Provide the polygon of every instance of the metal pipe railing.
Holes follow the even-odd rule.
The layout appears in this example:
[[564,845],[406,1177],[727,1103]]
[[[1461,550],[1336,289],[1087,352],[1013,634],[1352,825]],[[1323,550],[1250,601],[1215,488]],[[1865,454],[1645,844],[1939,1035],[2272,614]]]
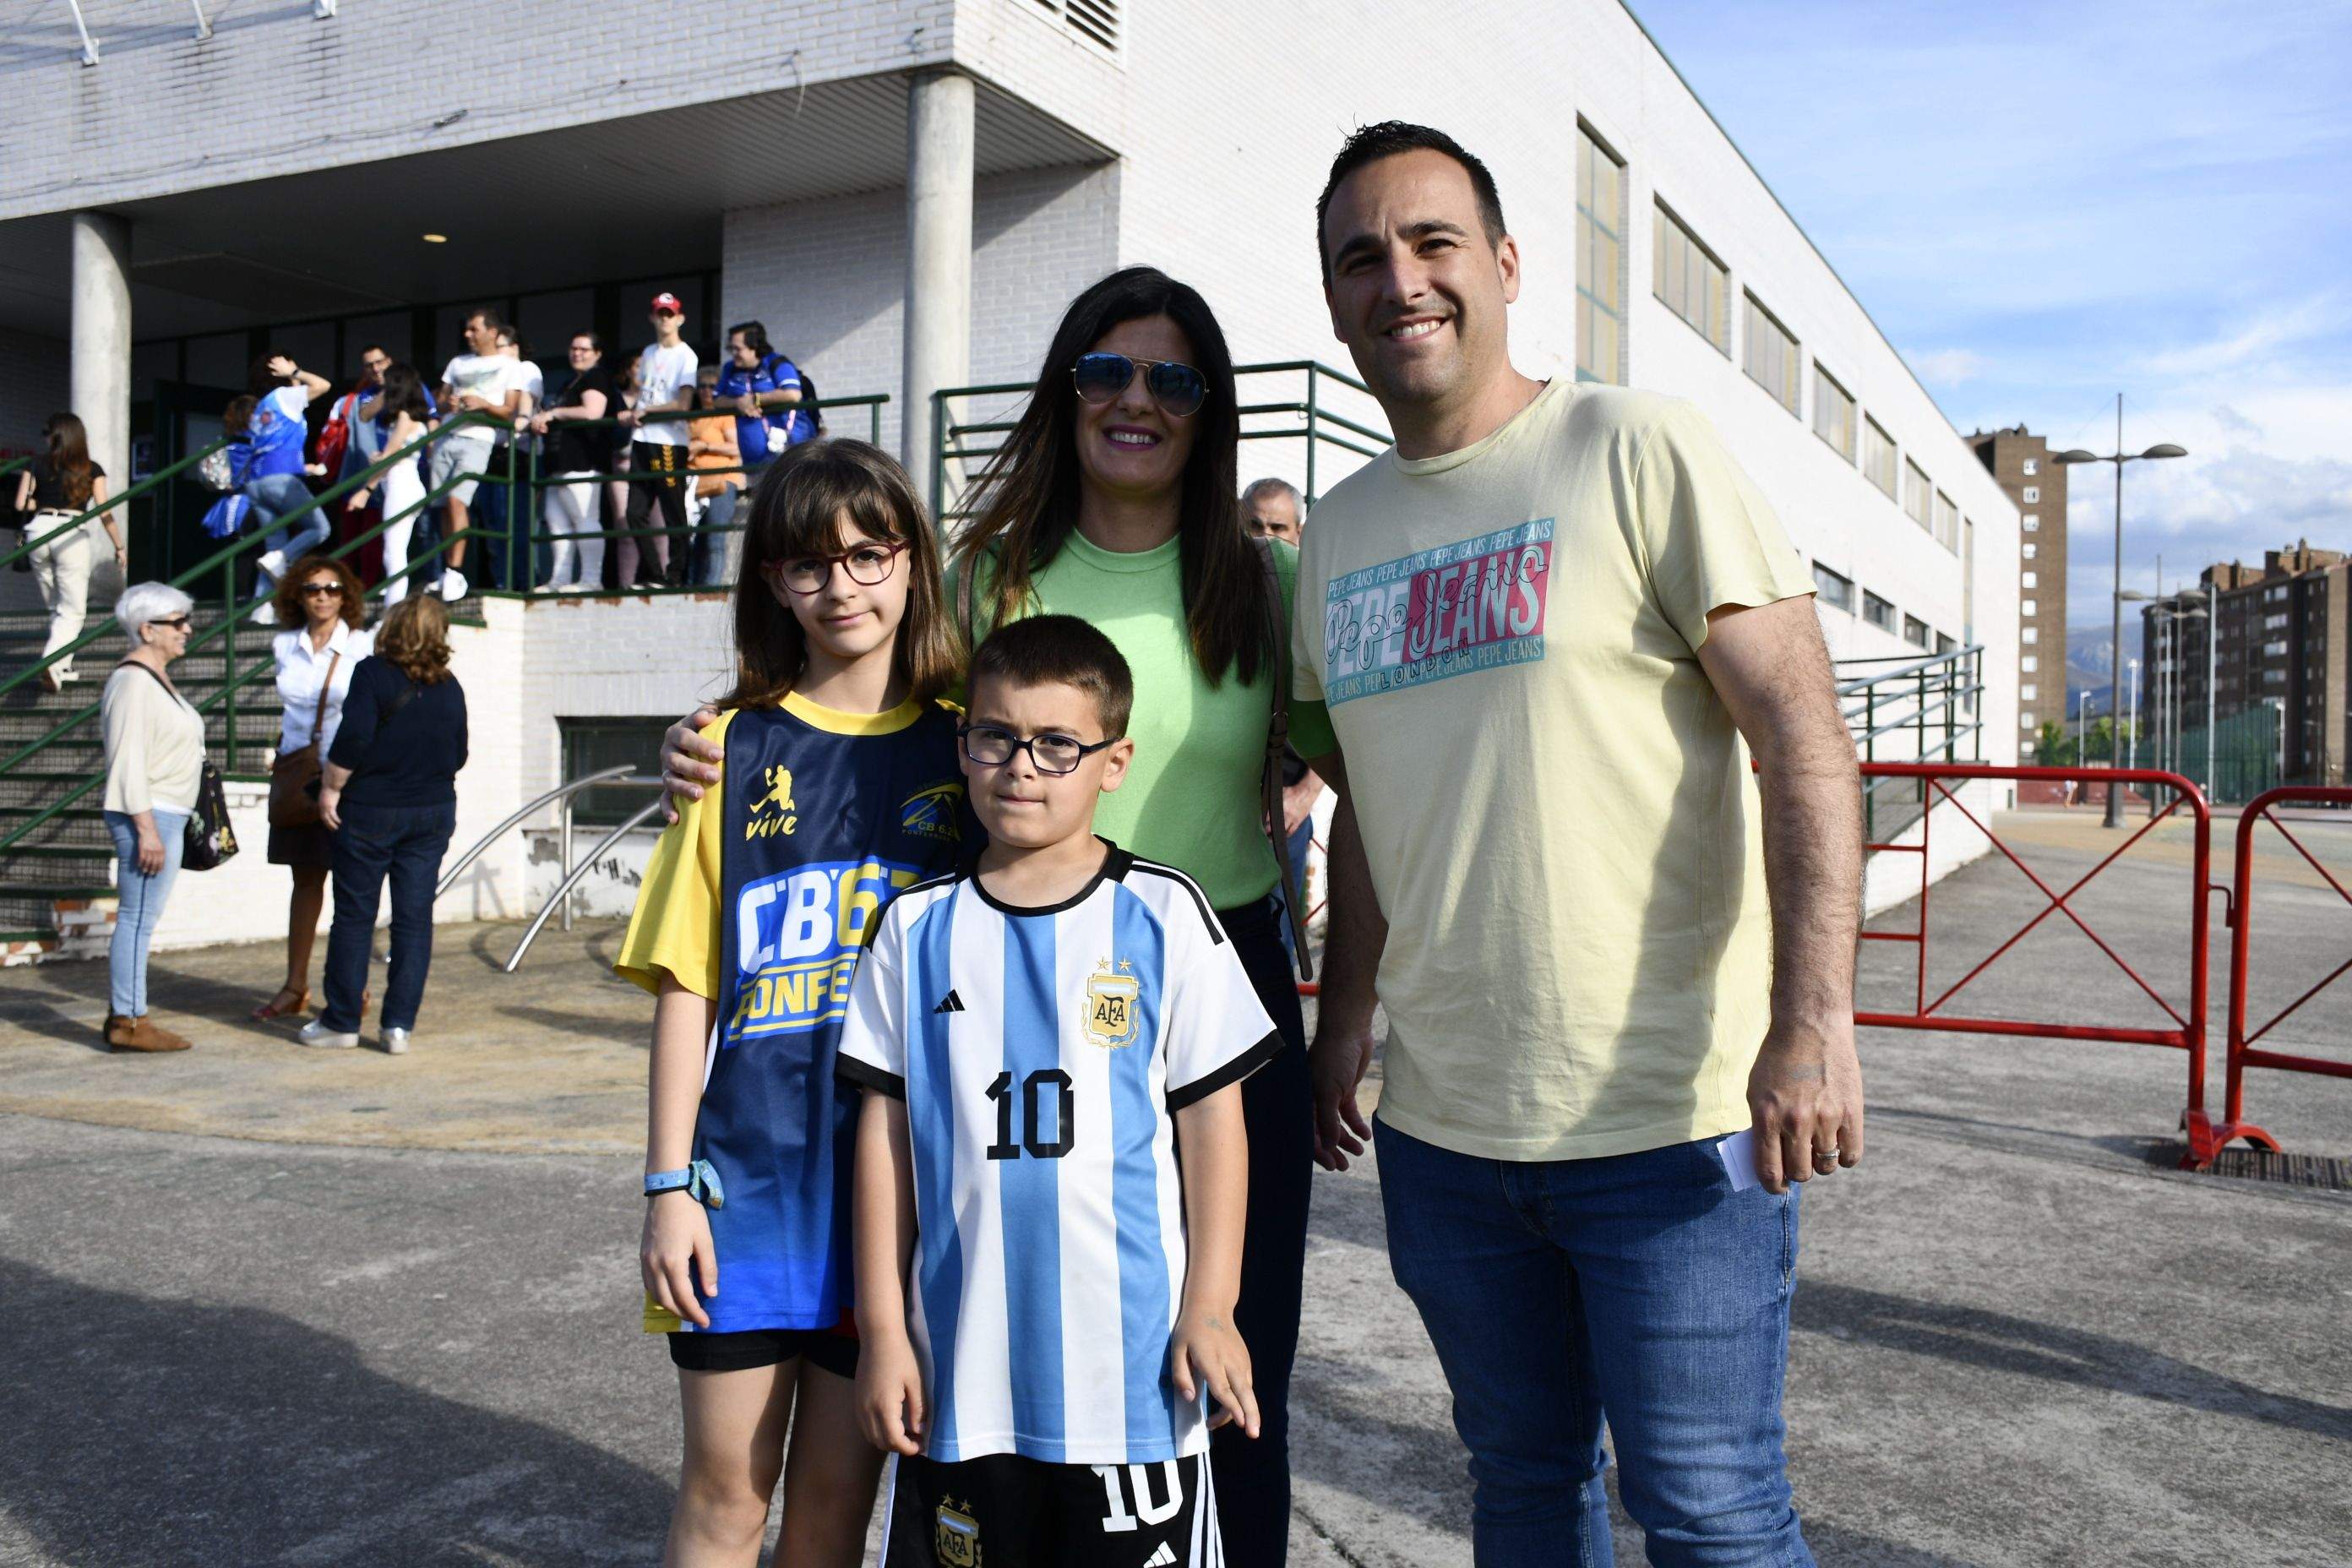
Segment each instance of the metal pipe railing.
[[[665,796],[657,793],[656,798],[607,834],[578,864],[568,868],[565,876],[532,921],[504,966],[504,973],[512,974],[558,905],[567,902],[572,890],[608,849],[661,809]],[[648,782],[658,785],[659,780],[629,782]]]
[[[29,538],[16,549],[0,556],[0,569],[5,569],[52,541],[66,536],[114,508],[148,494],[173,478],[231,444],[226,437],[111,496],[37,539]],[[0,469],[2,475],[30,461],[19,458],[8,468]],[[8,689],[0,685],[0,692]]]

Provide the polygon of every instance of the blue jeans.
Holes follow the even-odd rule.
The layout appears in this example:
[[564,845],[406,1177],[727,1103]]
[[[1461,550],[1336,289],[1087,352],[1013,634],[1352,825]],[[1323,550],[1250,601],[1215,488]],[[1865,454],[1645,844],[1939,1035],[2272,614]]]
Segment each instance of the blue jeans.
[[[1307,917],[1307,908],[1304,902],[1307,891],[1307,858],[1314,830],[1314,824],[1311,815],[1287,837],[1286,849],[1291,868],[1291,886],[1296,888],[1302,903],[1299,912],[1302,929]],[[1290,921],[1286,914],[1277,924],[1284,951],[1295,964],[1297,956]]]
[[1643,1526],[1649,1562],[1675,1568],[1812,1564],[1786,1482],[1781,1403],[1798,1232],[1798,1193],[1733,1192],[1712,1138],[1619,1156],[1559,1162],[1503,1162],[1449,1152],[1374,1122],[1392,1273],[1421,1312],[1453,1394],[1455,1428],[1471,1452],[1474,1558],[1479,1568],[1612,1563],[1601,1443],[1604,1417],[1621,1468],[1620,1491],[1628,1512]]
[[[331,537],[331,524],[323,508],[312,509],[299,523],[280,528],[278,521],[310,504],[314,498],[299,474],[278,474],[257,477],[247,481],[244,490],[252,506],[247,527],[256,531],[269,531],[264,547],[282,552],[289,565]],[[273,589],[276,582],[266,574],[257,574],[257,597]]]
[[325,963],[326,1005],[320,1017],[330,1030],[351,1033],[359,1027],[374,927],[387,874],[391,882],[391,963],[380,1019],[383,1027],[414,1028],[430,966],[434,894],[441,863],[455,826],[455,803],[407,807],[345,803],[331,849],[334,909]]
[[152,877],[138,869],[136,825],[133,816],[107,809],[102,815],[118,853],[118,915],[110,947],[110,1011],[116,1016],[131,1019],[147,1014],[147,966],[152,938],[181,866],[188,813],[156,807],[151,811],[164,850],[164,865]]

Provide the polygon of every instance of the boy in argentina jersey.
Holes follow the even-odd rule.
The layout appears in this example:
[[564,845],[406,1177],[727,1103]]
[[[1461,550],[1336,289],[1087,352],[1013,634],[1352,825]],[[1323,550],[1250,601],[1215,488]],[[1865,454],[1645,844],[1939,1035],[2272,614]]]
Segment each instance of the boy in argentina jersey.
[[646,1331],[722,1334],[763,1331],[830,1331],[844,1321],[850,1302],[846,1221],[853,1106],[835,1096],[832,1059],[860,942],[874,914],[894,892],[956,862],[961,839],[961,783],[952,775],[954,717],[942,706],[911,700],[882,714],[841,714],[788,692],[778,708],[729,710],[709,733],[725,747],[727,786],[685,805],[651,858],[616,971],[652,991],[661,971],[718,1004],[694,1136],[693,1157],[711,1163],[723,1194],[708,1215],[722,1278],[717,1295],[698,1295],[710,1321],[706,1331],[646,1300]]
[[901,892],[871,929],[840,1041],[839,1073],[863,1089],[853,1230],[859,1278],[859,1417],[872,1441],[898,1452],[884,1565],[1216,1564],[1222,1561],[1206,1455],[1209,1426],[1234,1419],[1256,1435],[1247,1352],[1231,1326],[1240,1264],[1247,1154],[1237,1086],[1282,1043],[1202,894],[1181,871],[1138,859],[1090,833],[1096,799],[1125,776],[1131,686],[1125,661],[1098,629],[1068,616],[1041,616],[997,630],[974,657],[961,749],[969,795],[990,847],[954,872]]

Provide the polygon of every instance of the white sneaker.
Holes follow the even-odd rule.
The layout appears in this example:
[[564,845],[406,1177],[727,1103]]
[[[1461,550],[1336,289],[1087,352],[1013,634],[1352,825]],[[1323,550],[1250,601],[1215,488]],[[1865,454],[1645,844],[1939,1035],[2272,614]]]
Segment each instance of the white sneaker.
[[356,1032],[340,1032],[330,1029],[321,1018],[315,1018],[299,1030],[296,1037],[298,1043],[309,1047],[334,1048],[352,1048],[357,1046],[359,1037]]
[[455,603],[465,597],[468,590],[467,579],[460,570],[454,568],[445,568],[439,584],[439,595],[446,603]]
[[283,576],[288,565],[287,558],[282,551],[269,550],[262,553],[257,560],[257,570],[274,582]]
[[387,1054],[395,1055],[407,1054],[412,1042],[412,1031],[406,1028],[386,1027],[382,1032],[381,1039],[383,1047]]

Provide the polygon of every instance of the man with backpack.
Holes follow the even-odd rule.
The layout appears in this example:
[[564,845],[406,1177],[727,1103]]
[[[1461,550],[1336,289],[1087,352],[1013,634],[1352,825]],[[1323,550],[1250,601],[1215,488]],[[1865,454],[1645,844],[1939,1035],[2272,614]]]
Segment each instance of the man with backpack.
[[[730,327],[716,391],[718,405],[734,409],[741,473],[728,476],[723,489],[708,501],[700,527],[707,529],[730,529],[739,498],[751,487],[760,470],[791,446],[810,440],[822,432],[821,415],[803,405],[815,403],[814,385],[788,357],[773,350],[761,322],[753,319]],[[730,562],[738,557],[730,537],[724,557]],[[734,575],[730,570],[721,575],[731,583]]]

